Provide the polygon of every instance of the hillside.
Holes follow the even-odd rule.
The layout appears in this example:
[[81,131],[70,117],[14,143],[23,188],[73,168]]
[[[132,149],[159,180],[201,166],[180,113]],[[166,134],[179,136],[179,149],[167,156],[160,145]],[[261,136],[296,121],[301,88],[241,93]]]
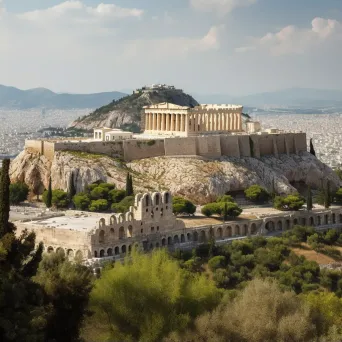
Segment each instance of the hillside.
[[10,176],[12,181],[22,181],[29,185],[31,189],[40,189],[41,192],[48,187],[49,178],[51,174],[53,188],[67,190],[71,171],[75,176],[75,186],[78,192],[83,191],[85,186],[99,180],[116,184],[117,188],[121,189],[125,187],[127,170],[133,175],[135,192],[143,192],[157,190],[170,190],[173,194],[183,196],[199,204],[204,204],[229,191],[241,191],[254,184],[259,184],[270,190],[274,187],[279,194],[288,194],[296,191],[291,182],[302,182],[310,184],[315,188],[320,186],[322,176],[330,181],[334,188],[339,185],[339,179],[333,171],[308,152],[298,155],[281,155],[279,159],[272,156],[266,156],[259,158],[235,158],[223,157],[216,160],[203,160],[195,158],[172,158],[160,157],[138,160],[127,163],[102,155],[74,152],[57,152],[52,162],[39,154],[25,150],[16,157],[11,164]]
[[184,106],[195,106],[199,104],[193,97],[180,91],[170,90],[160,90],[152,92],[137,94],[133,94],[112,102],[104,106],[97,109],[90,114],[82,118],[71,123],[69,127],[74,127],[86,129],[91,129],[95,127],[107,127],[126,128],[136,132],[140,131],[143,108],[143,106],[164,102],[168,102]]
[[48,89],[40,88],[25,90],[21,90],[17,88],[0,85],[0,108],[9,109],[18,109],[23,110],[35,108],[56,109],[72,109],[76,108],[80,109],[85,108],[96,108],[104,103],[121,98],[126,95],[119,92],[107,92],[91,94],[67,94],[69,93],[59,94],[55,93]]

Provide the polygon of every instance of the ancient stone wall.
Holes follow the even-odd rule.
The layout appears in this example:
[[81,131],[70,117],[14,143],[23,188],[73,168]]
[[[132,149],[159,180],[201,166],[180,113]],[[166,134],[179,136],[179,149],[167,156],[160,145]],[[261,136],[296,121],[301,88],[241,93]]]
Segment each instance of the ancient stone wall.
[[25,149],[30,149],[32,150],[40,153],[43,154],[43,141],[41,140],[26,140],[25,143]]
[[82,152],[103,154],[116,158],[121,158],[126,161],[163,156],[196,156],[194,155],[210,158],[218,158],[222,156],[235,157],[251,157],[258,158],[265,155],[273,155],[277,157],[281,154],[297,154],[302,151],[307,151],[306,133],[280,133],[279,134],[221,135],[209,135],[193,137],[184,137],[166,138],[151,140],[147,140],[132,139],[121,141],[107,141],[109,142],[95,141],[90,142],[84,141],[75,142],[67,141],[58,141],[58,142],[34,140],[27,140],[25,144],[25,148],[34,150],[44,155],[52,161],[55,151],[78,151]]
[[240,153],[238,136],[226,135],[221,135],[220,138],[221,152],[222,156],[227,156],[240,158]]
[[206,157],[215,158],[221,157],[221,152],[220,137],[219,135],[215,135],[213,136],[206,136],[196,137],[196,154],[200,156]]
[[165,139],[165,155],[168,156],[189,155],[196,155],[196,138],[194,137],[184,137],[186,138],[179,139],[175,138],[171,139]]
[[150,158],[155,157],[161,156],[165,156],[164,139],[160,139],[156,140],[124,140],[123,145],[124,161],[130,161],[138,159]]

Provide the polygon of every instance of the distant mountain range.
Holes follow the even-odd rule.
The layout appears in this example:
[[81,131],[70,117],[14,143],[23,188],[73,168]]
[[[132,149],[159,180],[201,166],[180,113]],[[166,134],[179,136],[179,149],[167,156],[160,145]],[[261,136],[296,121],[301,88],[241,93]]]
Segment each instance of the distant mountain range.
[[241,104],[245,106],[252,106],[259,107],[271,105],[276,106],[299,107],[311,108],[326,107],[342,107],[342,90],[313,89],[307,88],[291,88],[278,91],[253,94],[251,95],[236,97],[225,94],[212,94],[207,95],[193,94],[196,99],[201,103],[232,103]]
[[[215,103],[222,104],[226,103],[241,104],[247,107],[279,106],[303,108],[316,108],[333,107],[342,108],[342,90],[313,89],[307,88],[291,88],[278,91],[260,93],[244,96],[232,96],[228,94],[199,94],[193,93],[194,98],[200,103]],[[84,94],[56,93],[44,88],[38,88],[26,90],[21,90],[17,88],[0,85],[0,108],[25,110],[33,108],[58,109],[66,109],[99,108],[123,97],[127,95],[126,93],[117,91],[96,93],[92,94]]]
[[35,108],[56,109],[74,109],[97,108],[127,95],[123,93],[114,91],[112,92],[106,92],[90,94],[70,94],[66,93],[62,94],[51,92],[53,91],[43,88],[38,88],[26,90],[21,90],[17,88],[0,85],[0,108],[11,109],[20,109],[22,110]]

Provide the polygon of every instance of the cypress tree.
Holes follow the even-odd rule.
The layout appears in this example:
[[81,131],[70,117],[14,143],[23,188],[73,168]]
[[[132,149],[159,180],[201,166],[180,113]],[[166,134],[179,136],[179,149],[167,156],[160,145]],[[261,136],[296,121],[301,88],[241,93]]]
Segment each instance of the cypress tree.
[[327,210],[331,205],[331,195],[330,186],[330,182],[328,179],[326,188],[325,192],[325,196],[324,205]]
[[310,142],[310,153],[315,156],[316,156],[316,155],[313,144],[312,139],[311,137]]
[[6,234],[12,231],[11,227],[9,223],[10,201],[10,182],[9,173],[10,159],[4,159],[2,163],[2,169],[0,181],[0,238]]
[[226,221],[227,221],[228,217],[228,206],[226,201],[224,205],[223,220]]
[[307,201],[307,210],[310,211],[312,210],[313,206],[312,195],[311,191],[311,187],[309,186],[308,185]]
[[133,181],[132,176],[128,173],[127,172],[126,181],[126,196],[132,196],[133,194]]
[[68,196],[69,203],[72,207],[73,205],[73,198],[76,194],[76,189],[74,183],[74,181],[73,172],[71,172],[69,187]]
[[52,206],[52,189],[51,178],[50,176],[49,181],[48,191],[47,193],[46,204],[47,208],[51,208]]

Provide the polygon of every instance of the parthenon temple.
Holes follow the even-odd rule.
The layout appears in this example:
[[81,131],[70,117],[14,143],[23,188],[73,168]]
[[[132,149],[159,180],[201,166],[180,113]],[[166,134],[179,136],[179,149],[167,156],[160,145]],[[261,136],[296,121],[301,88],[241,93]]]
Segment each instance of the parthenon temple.
[[201,105],[193,107],[181,106],[169,103],[160,103],[155,105],[145,106],[145,134],[188,136],[219,133],[242,132],[242,113],[243,107],[238,105],[218,105],[214,104],[208,105]]

